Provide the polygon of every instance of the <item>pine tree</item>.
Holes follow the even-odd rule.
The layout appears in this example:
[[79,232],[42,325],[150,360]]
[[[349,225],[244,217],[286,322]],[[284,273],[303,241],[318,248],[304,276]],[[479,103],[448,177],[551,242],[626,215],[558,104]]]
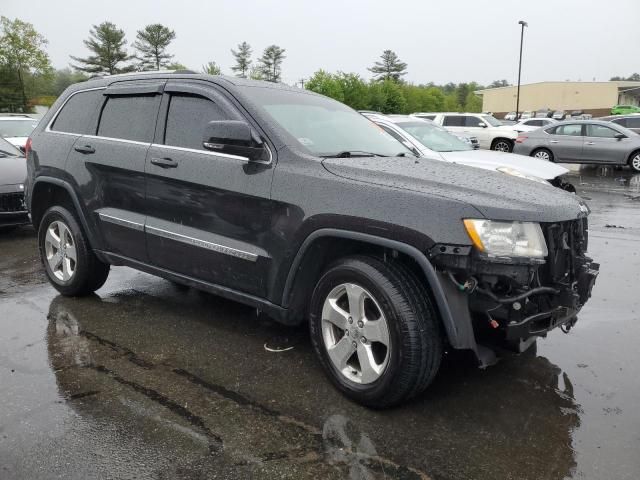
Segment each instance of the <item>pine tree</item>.
[[235,65],[231,67],[232,71],[236,72],[237,77],[246,78],[248,73],[249,73],[252,61],[251,58],[252,50],[249,44],[245,40],[242,43],[238,45],[238,50],[236,51],[231,48],[231,52],[234,57],[236,61]]
[[271,45],[265,49],[262,56],[259,60],[261,70],[265,80],[272,82],[279,82],[281,77],[281,64],[286,57],[284,54],[285,50],[276,45]]
[[381,56],[381,61],[375,62],[374,66],[368,69],[371,72],[375,74],[375,78],[379,80],[386,80],[388,79],[398,81],[400,77],[406,74],[407,64],[403,62],[401,62],[396,53],[390,50],[385,50]]
[[140,61],[139,70],[159,70],[169,64],[169,62],[174,56],[167,53],[166,49],[175,38],[175,32],[162,24],[149,24],[142,30],[137,31],[137,38],[132,47],[138,51],[136,58]]
[[83,72],[96,74],[105,73],[109,75],[134,71],[135,67],[131,65],[122,65],[122,63],[131,60],[131,56],[127,54],[125,47],[126,43],[124,31],[116,27],[116,25],[110,22],[104,22],[99,25],[94,25],[90,32],[89,39],[83,41],[85,45],[93,54],[85,58],[70,56],[70,58],[81,65],[72,65],[75,69]]
[[213,60],[202,66],[202,72],[206,74],[213,75],[220,75],[221,73],[221,69]]

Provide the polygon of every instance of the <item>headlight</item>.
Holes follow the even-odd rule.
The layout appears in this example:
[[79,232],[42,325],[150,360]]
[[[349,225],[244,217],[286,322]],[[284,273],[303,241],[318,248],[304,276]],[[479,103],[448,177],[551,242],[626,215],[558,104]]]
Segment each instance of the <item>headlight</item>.
[[526,174],[520,171],[510,167],[498,167],[496,170],[502,173],[513,176],[545,184],[549,185],[548,181],[544,179],[531,175]]
[[541,227],[538,223],[522,222],[506,222],[487,220],[465,219],[464,224],[468,234],[476,248],[487,255],[497,257],[513,257],[544,258],[548,255],[548,251]]

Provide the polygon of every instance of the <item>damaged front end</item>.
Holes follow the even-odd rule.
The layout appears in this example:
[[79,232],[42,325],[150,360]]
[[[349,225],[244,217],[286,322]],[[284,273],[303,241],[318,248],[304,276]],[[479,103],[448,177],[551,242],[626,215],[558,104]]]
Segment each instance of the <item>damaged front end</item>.
[[[458,312],[468,311],[469,317],[460,321],[471,321],[474,339],[479,343],[492,343],[496,340],[501,340],[521,350],[531,343],[530,339],[540,336],[546,336],[547,332],[560,326],[566,333],[577,322],[577,314],[589,298],[599,270],[599,265],[586,255],[588,243],[588,224],[586,216],[570,221],[541,224],[534,224],[539,240],[529,247],[532,253],[530,257],[520,256],[492,255],[490,246],[473,231],[469,233],[476,248],[435,245],[428,254],[444,282],[449,284],[446,289],[450,301],[464,302],[466,307],[458,308]],[[493,250],[500,251],[501,244]],[[530,237],[536,235],[529,232]]]

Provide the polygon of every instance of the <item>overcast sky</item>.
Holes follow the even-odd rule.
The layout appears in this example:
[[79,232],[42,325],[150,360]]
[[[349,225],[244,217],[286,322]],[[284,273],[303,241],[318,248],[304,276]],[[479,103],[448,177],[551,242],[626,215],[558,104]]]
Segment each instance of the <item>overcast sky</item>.
[[0,14],[32,23],[50,41],[47,50],[54,66],[58,68],[69,66],[69,55],[83,56],[88,53],[82,43],[92,25],[108,20],[125,30],[129,44],[135,39],[136,30],[147,24],[159,22],[174,29],[177,37],[169,49],[178,61],[197,71],[206,61],[215,60],[227,74],[234,62],[229,49],[246,40],[253,48],[256,58],[266,46],[274,43],[286,49],[286,58],[283,65],[283,81],[291,83],[310,76],[317,70],[356,72],[369,79],[368,69],[385,49],[393,49],[408,66],[406,80],[416,83],[477,82],[486,84],[500,78],[516,83],[520,29],[517,20],[524,19],[530,24],[525,33],[522,83],[550,80],[607,80],[614,75],[627,75],[640,70],[637,53],[640,46],[640,0],[634,0],[474,0],[395,0],[386,2],[369,0],[273,1],[247,0],[226,2],[211,0],[104,0],[99,2],[83,0],[0,0]]

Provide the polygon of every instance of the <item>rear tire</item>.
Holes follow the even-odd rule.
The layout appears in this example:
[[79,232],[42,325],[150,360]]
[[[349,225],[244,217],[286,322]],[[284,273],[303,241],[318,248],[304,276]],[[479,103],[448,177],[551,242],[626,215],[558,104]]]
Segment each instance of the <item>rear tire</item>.
[[400,263],[382,261],[376,258],[363,256],[352,256],[337,261],[327,269],[318,282],[312,295],[310,310],[310,332],[313,346],[327,375],[335,386],[344,394],[357,402],[370,407],[383,408],[395,405],[424,391],[436,375],[443,355],[443,343],[439,319],[423,284],[410,270]]
[[506,139],[500,138],[493,141],[491,146],[491,150],[504,152],[507,153],[512,153],[514,144],[513,141]]
[[99,260],[93,252],[85,235],[73,214],[65,208],[60,206],[55,206],[48,209],[43,216],[38,231],[38,241],[41,259],[50,282],[59,292],[66,296],[80,296],[90,294],[104,285],[109,273],[110,265]]
[[640,151],[635,151],[637,152],[632,153],[629,159],[628,163],[631,168],[634,172],[639,172],[640,174]]
[[538,148],[532,152],[530,156],[541,160],[545,160],[550,162],[554,162],[554,158],[553,153],[549,150],[545,148]]

